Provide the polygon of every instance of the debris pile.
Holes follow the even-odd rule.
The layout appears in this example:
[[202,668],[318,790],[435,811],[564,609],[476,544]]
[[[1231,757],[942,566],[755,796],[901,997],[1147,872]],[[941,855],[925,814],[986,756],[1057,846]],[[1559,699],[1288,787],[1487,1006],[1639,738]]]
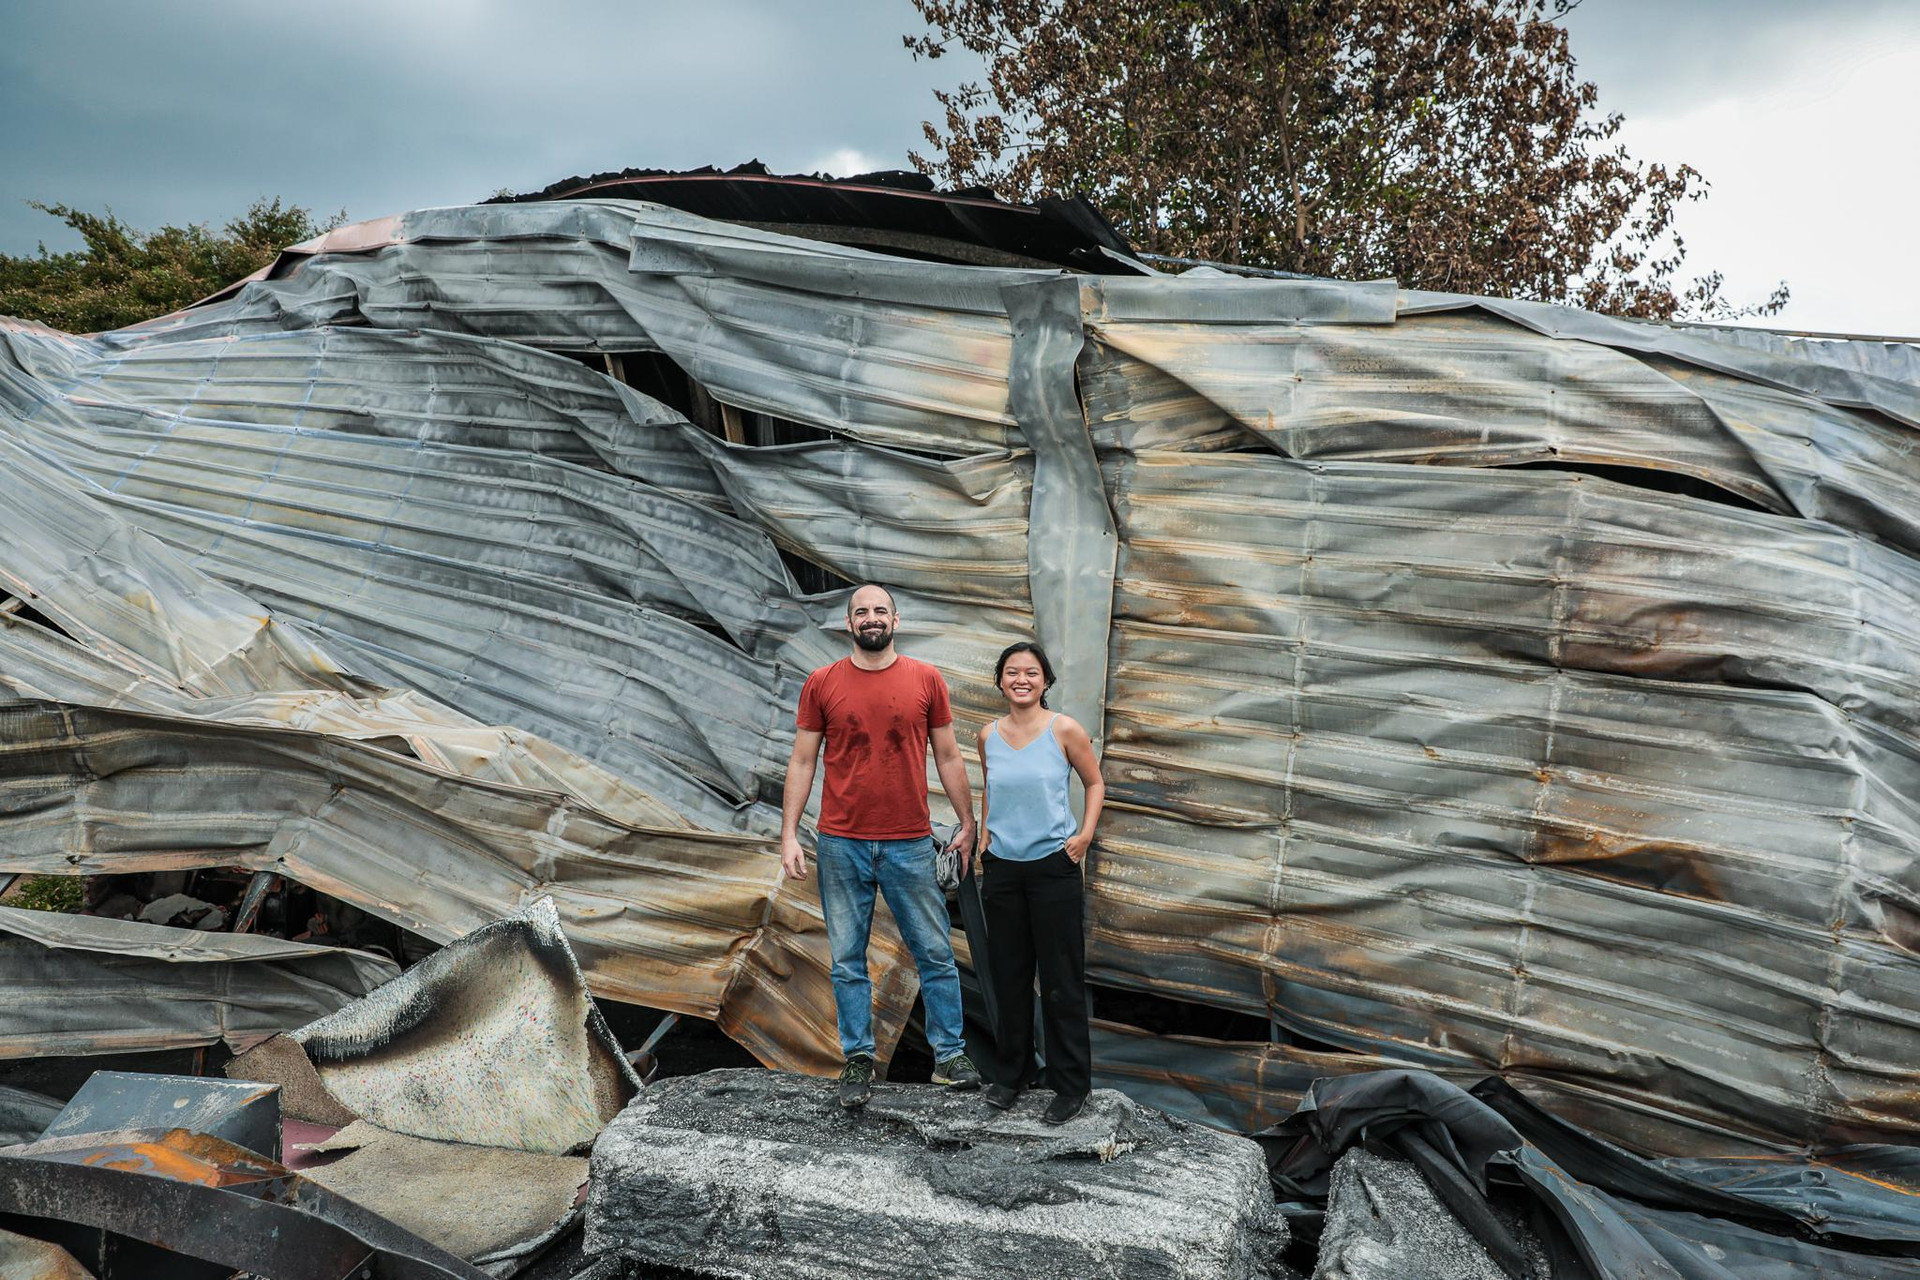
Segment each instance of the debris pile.
[[833,1082],[778,1073],[731,1071],[667,1080],[648,1087],[595,1144],[585,1240],[586,1253],[756,1280],[841,1277],[976,1280],[1012,1275],[1164,1277],[1168,1280],[1261,1280],[1287,1240],[1257,1144],[1142,1109],[1118,1093],[1097,1090],[1080,1116],[1059,1128],[1039,1122],[1043,1099],[1028,1096],[1013,1112],[995,1113],[974,1096],[926,1086],[880,1085],[866,1107],[851,1115],[839,1105]]
[[[182,1241],[152,1209],[186,1198],[197,1212],[232,1215],[259,1212],[172,1185],[181,1182],[272,1202],[286,1211],[269,1216],[299,1239],[334,1225],[371,1246],[380,1243],[440,1268],[420,1275],[511,1275],[577,1222],[588,1172],[584,1151],[641,1086],[586,990],[551,900],[543,899],[519,914],[484,926],[361,997],[290,1033],[269,1038],[226,1064],[231,1081],[99,1071],[27,1144],[5,1150],[16,1180],[0,1192],[0,1212],[38,1220],[47,1239],[74,1247],[102,1280],[135,1280],[160,1249],[184,1252],[222,1265],[279,1277],[242,1243],[209,1254],[206,1240]],[[33,1188],[47,1160],[124,1174],[101,1183],[117,1207],[105,1216]],[[32,1125],[36,1099],[9,1100],[15,1128]],[[346,1280],[357,1261],[335,1275],[314,1261],[294,1274]],[[52,1182],[106,1175],[61,1173]]]
[[1920,1267],[1920,1161],[1909,1147],[1856,1147],[1840,1159],[1643,1160],[1556,1120],[1495,1078],[1468,1093],[1427,1072],[1390,1071],[1328,1079],[1259,1143],[1156,1111],[1103,1089],[1065,1126],[1041,1124],[1038,1091],[1001,1113],[971,1093],[884,1082],[864,1109],[846,1111],[831,1080],[759,1070],[718,1070],[642,1084],[591,999],[550,899],[483,927],[333,1013],[255,1046],[227,1063],[228,1080],[99,1070],[64,1104],[13,1089],[1,1095],[0,1268],[110,1280],[254,1274],[276,1280],[529,1276],[530,1280],[614,1280],[662,1273],[760,1278],[1052,1275],[1289,1280],[1309,1270],[1325,1280],[1578,1280],[1649,1276],[1844,1275],[1890,1280]]
[[[343,1186],[466,1256],[507,1268],[578,1214],[563,1186],[621,1105],[654,1113],[588,996],[715,1027],[767,1068],[816,1076],[839,1067],[824,925],[814,881],[786,881],[771,847],[800,679],[841,652],[845,588],[866,579],[894,588],[904,649],[945,674],[963,735],[998,712],[990,661],[1009,640],[1043,641],[1101,755],[1110,804],[1087,864],[1096,1080],[1152,1107],[1242,1135],[1267,1131],[1336,1081],[1395,1071],[1465,1087],[1508,1126],[1484,1158],[1397,1150],[1503,1271],[1529,1266],[1526,1241],[1475,1206],[1508,1174],[1564,1209],[1546,1154],[1659,1261],[1744,1248],[1656,1215],[1697,1212],[1816,1248],[1905,1260],[1899,1213],[1851,1197],[1909,1194],[1904,1152],[1920,1135],[1920,880],[1920,361],[1914,346],[1629,322],[1538,304],[1208,268],[1163,276],[1071,201],[1041,211],[902,183],[627,171],[502,204],[417,211],[333,231],[199,306],[112,334],[72,335],[0,319],[0,876],[86,876],[81,915],[0,910],[0,1082],[64,1098],[110,1054],[170,1055],[168,1072],[214,1071],[228,1052],[279,1089],[298,1138],[276,1156],[150,1140],[224,1187]],[[448,1143],[529,1199],[458,1234],[393,1186],[439,1187]],[[1405,1173],[1355,1157],[1324,1227],[1349,1271],[1415,1237],[1364,1231],[1354,1196],[1415,1198]],[[896,935],[882,927],[873,958],[881,1059],[911,1061],[915,976]],[[1351,1133],[1291,1172],[1297,1267]],[[1522,1124],[1485,1080],[1632,1161],[1572,1171],[1549,1124]],[[1818,1221],[1798,1197],[1817,1170],[1846,1170],[1846,1212]],[[704,1129],[653,1122],[660,1142],[697,1143]],[[49,1141],[8,1101],[9,1135]]]

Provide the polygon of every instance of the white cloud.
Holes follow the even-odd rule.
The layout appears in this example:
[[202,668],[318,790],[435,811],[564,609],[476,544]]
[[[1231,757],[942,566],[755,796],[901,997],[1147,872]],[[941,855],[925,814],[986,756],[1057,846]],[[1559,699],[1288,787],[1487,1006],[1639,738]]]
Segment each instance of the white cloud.
[[901,167],[901,161],[883,162],[857,149],[843,147],[815,159],[802,166],[802,171],[809,173],[823,173],[836,177],[846,177],[877,171],[883,169]]
[[1787,64],[1724,89],[1712,99],[1668,115],[1646,110],[1628,117],[1621,139],[1639,158],[1691,162],[1712,182],[1710,197],[1679,214],[1691,269],[1723,271],[1728,299],[1741,305],[1763,300],[1781,278],[1791,285],[1793,300],[1780,316],[1754,323],[1798,329],[1920,337],[1920,254],[1912,230],[1913,209],[1920,206],[1920,171],[1908,127],[1913,86],[1920,83],[1920,24],[1898,22],[1845,33],[1808,26],[1793,33],[1800,46]]

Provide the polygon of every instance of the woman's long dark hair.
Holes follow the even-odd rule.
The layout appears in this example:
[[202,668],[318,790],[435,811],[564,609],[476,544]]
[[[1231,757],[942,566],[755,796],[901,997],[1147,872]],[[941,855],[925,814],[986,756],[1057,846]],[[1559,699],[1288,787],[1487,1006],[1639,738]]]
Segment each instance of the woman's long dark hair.
[[1056,682],[1055,672],[1045,651],[1039,644],[1032,642],[1016,642],[1006,647],[1000,654],[996,662],[994,677],[995,688],[999,691],[1006,664],[1011,658],[1020,653],[1031,653],[1039,664],[1045,684],[1039,703],[1044,708],[1048,707],[1047,694]]

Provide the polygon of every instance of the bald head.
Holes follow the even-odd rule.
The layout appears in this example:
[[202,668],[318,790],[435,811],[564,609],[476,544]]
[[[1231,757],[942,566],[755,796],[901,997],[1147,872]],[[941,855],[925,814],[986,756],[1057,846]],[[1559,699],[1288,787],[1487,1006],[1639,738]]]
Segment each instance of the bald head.
[[866,583],[857,587],[849,597],[847,607],[849,619],[853,616],[857,606],[871,606],[877,603],[883,603],[891,615],[897,608],[891,592],[887,587],[877,583]]

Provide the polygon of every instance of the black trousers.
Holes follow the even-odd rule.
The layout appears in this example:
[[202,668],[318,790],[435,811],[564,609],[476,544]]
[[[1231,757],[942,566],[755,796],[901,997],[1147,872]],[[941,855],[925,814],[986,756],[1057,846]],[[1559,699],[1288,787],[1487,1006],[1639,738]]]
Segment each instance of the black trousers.
[[990,975],[998,1011],[1000,1060],[1013,1075],[998,1082],[1022,1088],[1033,1071],[1034,979],[1039,979],[1048,1082],[1061,1095],[1081,1096],[1091,1089],[1091,1055],[1085,975],[1084,894],[1081,868],[1070,860],[1063,849],[1038,861],[1011,861],[987,855],[983,860],[982,896],[988,937]]

